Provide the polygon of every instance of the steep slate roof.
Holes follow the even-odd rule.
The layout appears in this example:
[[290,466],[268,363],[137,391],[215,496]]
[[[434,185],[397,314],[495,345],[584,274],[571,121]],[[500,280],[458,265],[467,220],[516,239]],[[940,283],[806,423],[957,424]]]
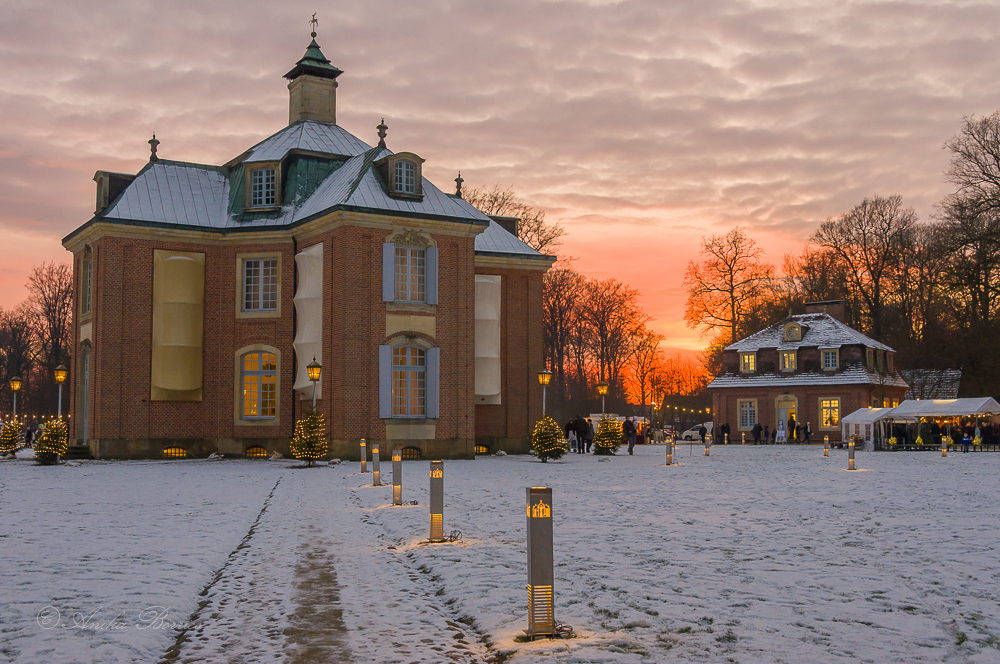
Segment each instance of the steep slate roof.
[[[724,349],[742,352],[756,351],[762,349],[794,350],[803,347],[838,348],[844,345],[862,345],[866,347],[893,352],[893,349],[851,328],[828,314],[815,313],[792,316],[761,331],[728,346]],[[785,341],[784,336],[784,326],[791,321],[797,322],[804,327],[801,341]]]
[[[545,258],[463,199],[444,193],[426,179],[422,179],[422,200],[394,198],[389,194],[375,161],[393,153],[385,148],[372,148],[337,125],[304,120],[285,128],[255,146],[231,163],[231,168],[162,160],[147,164],[119,197],[93,220],[161,224],[212,230],[256,230],[297,224],[337,209],[449,220],[487,227],[475,239],[475,250],[483,253]],[[231,186],[241,186],[243,164],[249,162],[280,161],[293,150],[300,150],[346,160],[322,180],[304,199],[296,195],[277,212],[239,215],[229,210]],[[236,173],[236,185],[231,184],[230,172]]]

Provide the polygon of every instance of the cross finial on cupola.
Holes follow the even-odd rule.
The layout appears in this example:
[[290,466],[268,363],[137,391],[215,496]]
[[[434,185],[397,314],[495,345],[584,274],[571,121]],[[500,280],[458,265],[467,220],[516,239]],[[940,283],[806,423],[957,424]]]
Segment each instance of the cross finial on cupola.
[[150,146],[151,152],[149,162],[158,162],[157,150],[157,146],[161,143],[156,138],[155,133],[153,133],[152,138],[148,142]]
[[378,131],[379,140],[378,147],[383,149],[387,147],[386,146],[385,139],[387,135],[387,130],[388,128],[385,122],[383,117],[380,124],[376,127]]
[[455,180],[456,186],[456,190],[455,195],[459,198],[463,198],[462,189],[462,184],[464,183],[464,179],[461,176],[460,170],[458,176]]

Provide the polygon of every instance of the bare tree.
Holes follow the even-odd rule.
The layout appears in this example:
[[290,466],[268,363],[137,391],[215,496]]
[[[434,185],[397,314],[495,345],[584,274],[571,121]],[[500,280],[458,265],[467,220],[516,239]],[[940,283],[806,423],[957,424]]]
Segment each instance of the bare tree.
[[543,323],[545,356],[547,364],[554,373],[554,393],[565,398],[568,383],[566,374],[570,348],[575,332],[580,324],[579,308],[584,295],[585,278],[575,271],[565,268],[550,269],[545,275],[543,283]]
[[[0,312],[0,377],[1,385],[6,387],[12,377],[18,376],[22,379],[25,393],[29,392],[32,369],[33,341],[33,330],[27,310],[22,304],[19,308]],[[21,405],[23,410],[27,404],[22,400]],[[9,391],[4,388],[4,393],[9,395]]]
[[811,238],[812,242],[832,252],[841,262],[846,271],[852,289],[860,297],[867,314],[867,330],[877,339],[882,339],[884,323],[884,311],[891,288],[887,288],[894,276],[894,271],[902,264],[903,256],[913,245],[916,214],[912,208],[903,208],[901,196],[867,198],[850,211],[837,219],[824,222]]
[[637,335],[632,348],[632,368],[631,375],[635,396],[638,397],[640,406],[646,406],[647,397],[653,396],[655,384],[659,382],[658,372],[660,359],[659,346],[664,339],[664,335],[647,330],[643,330]]
[[555,254],[566,231],[557,223],[551,223],[545,220],[546,212],[529,206],[517,196],[512,187],[502,189],[500,184],[495,184],[493,188],[477,187],[466,192],[463,197],[474,206],[487,215],[515,217],[519,219],[518,228],[518,237],[531,247],[543,254]]
[[45,263],[34,268],[29,277],[27,287],[29,294],[27,305],[30,318],[38,344],[39,364],[51,370],[60,364],[69,363],[70,339],[72,320],[73,286],[71,267],[67,264]]
[[948,141],[946,147],[952,154],[952,161],[946,173],[946,178],[958,188],[952,197],[963,200],[975,214],[990,211],[1000,212],[1000,110],[989,116],[978,119],[971,116],[964,118],[964,125],[960,133]]
[[773,267],[760,261],[763,252],[742,228],[737,227],[725,235],[714,235],[702,239],[701,260],[690,262],[685,274],[684,283],[688,290],[688,298],[685,311],[685,318],[691,328],[701,326],[707,331],[718,329],[727,330],[730,343],[735,342],[743,331],[741,325],[753,306],[765,297],[773,283]]
[[614,279],[587,282],[585,303],[582,309],[582,320],[590,330],[593,354],[597,364],[599,380],[607,380],[612,389],[622,394],[623,383],[622,370],[632,353],[634,341],[649,318],[637,305],[639,292]]

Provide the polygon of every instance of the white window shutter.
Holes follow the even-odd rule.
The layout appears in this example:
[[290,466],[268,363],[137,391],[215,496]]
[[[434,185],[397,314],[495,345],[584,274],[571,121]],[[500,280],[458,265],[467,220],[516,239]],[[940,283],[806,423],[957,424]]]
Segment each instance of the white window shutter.
[[394,243],[384,243],[382,255],[382,272],[383,276],[382,293],[382,300],[385,302],[393,302],[395,299],[395,247]]
[[379,417],[384,419],[392,417],[392,348],[387,345],[379,345]]
[[426,304],[438,304],[438,247],[427,247],[426,252]]
[[426,418],[435,419],[439,417],[440,385],[440,348],[431,348],[426,351]]

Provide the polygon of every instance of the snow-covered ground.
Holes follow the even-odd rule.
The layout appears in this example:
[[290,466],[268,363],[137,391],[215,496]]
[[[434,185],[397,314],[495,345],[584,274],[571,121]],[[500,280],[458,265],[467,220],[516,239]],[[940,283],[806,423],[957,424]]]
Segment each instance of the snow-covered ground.
[[[684,446],[674,467],[664,468],[662,447],[638,447],[636,457],[569,456],[555,464],[517,456],[445,462],[445,531],[461,530],[461,542],[427,545],[427,462],[405,462],[403,498],[420,504],[392,508],[390,486],[374,487],[357,463],[299,470],[293,461],[85,462],[77,466],[39,467],[26,460],[0,461],[0,662],[486,662],[503,654],[511,662],[1000,662],[1000,454],[859,453],[857,472],[846,472],[846,452],[796,447],[714,447],[711,458]],[[515,640],[526,626],[524,488],[542,485],[553,487],[557,621],[574,626],[575,639],[522,643]],[[391,480],[391,464],[384,463],[383,482]]]

